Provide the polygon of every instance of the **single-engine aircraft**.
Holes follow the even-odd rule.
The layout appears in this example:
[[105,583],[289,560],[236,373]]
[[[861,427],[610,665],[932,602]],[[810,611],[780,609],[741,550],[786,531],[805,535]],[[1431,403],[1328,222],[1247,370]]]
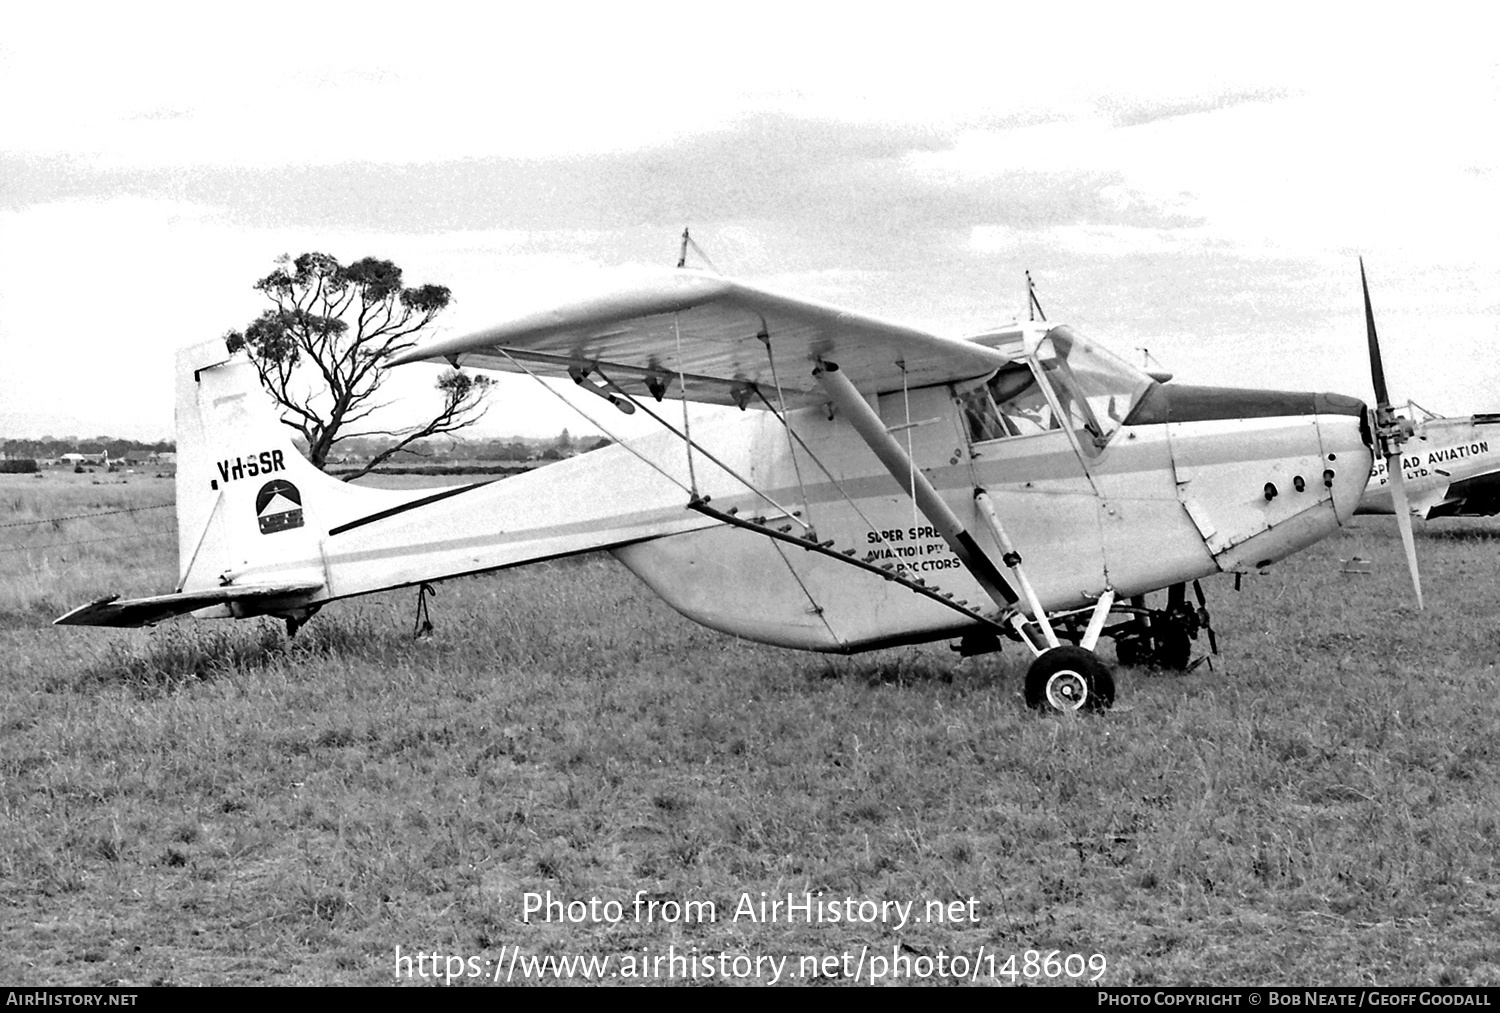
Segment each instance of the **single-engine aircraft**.
[[[1180,665],[1207,615],[1184,600],[1186,584],[1215,573],[1263,567],[1334,532],[1351,517],[1365,488],[1377,439],[1399,441],[1380,379],[1376,388],[1386,414],[1373,430],[1364,403],[1350,396],[1161,384],[1064,324],[1021,322],[958,339],[785,295],[681,265],[607,293],[397,355],[393,364],[430,360],[572,380],[609,404],[655,417],[664,432],[595,451],[497,482],[413,493],[356,488],[319,473],[293,447],[265,403],[252,366],[215,342],[182,351],[176,376],[180,581],[175,593],[133,600],[103,599],[60,617],[57,623],[135,627],[189,612],[201,617],[281,616],[292,630],[334,599],[605,549],[683,615],[722,632],[789,648],[842,653],[956,638],[965,654],[998,649],[1000,635],[1021,641],[1033,654],[1023,693],[1033,707],[1066,710],[1107,708],[1116,693],[1111,672],[1094,651],[1109,622],[1122,659]],[[708,422],[690,419],[688,401],[741,408]],[[1145,595],[1166,588],[1166,608],[1148,608]]]
[[[1488,413],[1454,418],[1439,416],[1408,401],[1408,418],[1413,419],[1411,437],[1401,458],[1411,513],[1424,519],[1488,516],[1500,513],[1500,414]],[[1360,514],[1391,514],[1395,512],[1387,462],[1377,459],[1368,486],[1356,512]]]

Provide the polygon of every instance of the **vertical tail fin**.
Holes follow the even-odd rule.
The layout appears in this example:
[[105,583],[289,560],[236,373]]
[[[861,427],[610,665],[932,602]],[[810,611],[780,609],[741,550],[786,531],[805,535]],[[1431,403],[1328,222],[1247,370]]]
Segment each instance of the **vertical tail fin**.
[[253,365],[241,355],[228,356],[221,341],[183,349],[178,356],[176,385],[177,469],[176,477],[179,551],[179,593],[243,583],[328,581],[321,544],[330,528],[350,518],[409,500],[412,492],[389,492],[353,487],[320,472],[299,453],[270,408]]
[[191,612],[205,618],[271,614],[302,619],[331,593],[323,543],[331,528],[423,496],[423,491],[390,492],[353,487],[321,473],[298,452],[267,402],[254,367],[242,356],[228,356],[223,342],[215,341],[182,350],[177,359],[176,395],[179,580],[175,593],[123,601],[112,595],[71,611],[54,622],[66,625],[137,627]]
[[320,472],[301,455],[271,408],[253,365],[241,355],[229,356],[219,341],[183,350],[178,356],[176,392],[179,583],[172,594],[129,600],[101,599],[55,620],[68,625],[141,626],[190,612],[202,618],[274,615],[300,620],[326,600],[617,546],[716,525],[718,521],[682,508],[679,480],[665,484],[635,457],[607,449],[498,484],[391,491],[352,486]]

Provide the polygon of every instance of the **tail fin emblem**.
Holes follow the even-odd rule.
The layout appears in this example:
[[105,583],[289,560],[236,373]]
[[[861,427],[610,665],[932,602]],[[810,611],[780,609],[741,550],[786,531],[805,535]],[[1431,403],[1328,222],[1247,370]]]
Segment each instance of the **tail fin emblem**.
[[303,527],[304,523],[301,495],[295,485],[285,480],[274,480],[265,484],[259,491],[256,498],[256,506],[260,532],[266,534]]

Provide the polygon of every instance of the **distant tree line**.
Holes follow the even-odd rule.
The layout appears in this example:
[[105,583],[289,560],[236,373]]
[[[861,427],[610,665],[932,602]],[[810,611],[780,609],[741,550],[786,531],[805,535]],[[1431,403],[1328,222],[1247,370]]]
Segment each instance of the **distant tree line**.
[[0,452],[8,458],[56,459],[67,453],[101,454],[107,451],[111,459],[121,459],[134,455],[142,455],[155,452],[172,452],[176,450],[174,441],[143,442],[106,436],[80,438],[72,436],[58,437],[45,435],[37,439],[0,439]]
[[[440,438],[418,441],[408,448],[420,458],[472,461],[507,461],[556,460],[610,445],[607,437],[572,437],[565,428],[560,435],[552,437],[515,437],[457,440]],[[175,441],[144,442],[106,436],[85,438],[45,436],[35,439],[0,439],[0,452],[8,461],[0,461],[0,472],[15,472],[17,467],[3,467],[9,461],[19,466],[19,461],[57,459],[68,453],[98,454],[107,452],[112,462],[148,454],[175,451]],[[371,438],[352,438],[339,445],[339,455],[370,460],[389,448],[391,441]]]
[[[574,438],[565,430],[557,437],[513,437],[457,440],[440,438],[418,441],[406,448],[420,460],[523,462],[535,460],[557,460],[609,445],[611,441],[605,437]],[[372,459],[388,446],[388,442],[371,439],[354,438],[341,442],[335,456],[347,460]]]

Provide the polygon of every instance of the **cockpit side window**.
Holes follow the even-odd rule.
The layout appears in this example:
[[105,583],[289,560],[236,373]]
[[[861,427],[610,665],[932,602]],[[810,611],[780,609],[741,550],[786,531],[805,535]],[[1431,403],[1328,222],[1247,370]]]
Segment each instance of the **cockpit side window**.
[[1002,370],[990,381],[988,386],[1000,415],[1005,421],[1011,435],[1023,436],[1036,434],[1060,428],[1049,403],[1029,367],[1019,364]]
[[1023,363],[1016,363],[1002,369],[986,382],[955,394],[963,412],[965,424],[971,443],[981,443],[1004,438],[1038,434],[1059,428],[1049,403],[1029,367]]
[[977,444],[1003,438],[1014,434],[1008,430],[1001,418],[986,386],[982,385],[956,395],[963,413],[964,423],[971,443]]

